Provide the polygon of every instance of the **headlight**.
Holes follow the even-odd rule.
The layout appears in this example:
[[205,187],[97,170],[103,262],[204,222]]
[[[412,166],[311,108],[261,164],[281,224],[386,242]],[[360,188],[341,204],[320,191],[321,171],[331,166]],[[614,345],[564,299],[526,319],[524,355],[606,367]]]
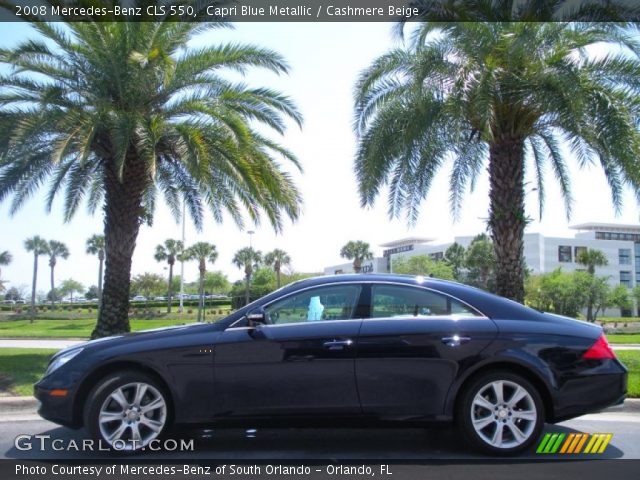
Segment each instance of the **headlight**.
[[63,353],[54,358],[54,359],[49,365],[45,373],[45,377],[50,374],[68,362],[80,353],[84,348],[78,348],[68,351],[70,352]]

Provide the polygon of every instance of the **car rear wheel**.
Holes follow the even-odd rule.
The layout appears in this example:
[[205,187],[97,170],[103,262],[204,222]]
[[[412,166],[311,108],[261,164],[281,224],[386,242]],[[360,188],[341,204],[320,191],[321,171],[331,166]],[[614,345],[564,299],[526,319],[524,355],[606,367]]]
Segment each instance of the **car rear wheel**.
[[127,371],[109,375],[96,385],[88,397],[85,412],[85,422],[93,438],[100,440],[102,444],[116,450],[130,452],[143,449],[160,436],[167,427],[169,414],[168,397],[161,386],[154,378],[141,372]]
[[458,423],[465,438],[479,451],[496,455],[509,455],[521,452],[529,448],[539,438],[544,422],[544,406],[539,393],[531,383],[521,376],[510,372],[496,372],[479,376],[465,389],[458,404],[457,417]]

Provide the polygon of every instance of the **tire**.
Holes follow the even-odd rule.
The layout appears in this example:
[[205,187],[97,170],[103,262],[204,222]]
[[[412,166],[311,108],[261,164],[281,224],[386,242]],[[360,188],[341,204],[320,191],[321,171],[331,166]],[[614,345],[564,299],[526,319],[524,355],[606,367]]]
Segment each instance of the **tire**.
[[[472,447],[486,454],[507,456],[526,451],[539,438],[543,428],[545,415],[543,402],[539,392],[525,377],[506,371],[482,374],[474,379],[463,391],[457,404],[456,419],[462,434]],[[502,402],[500,402],[500,389],[502,393]]]
[[119,452],[133,452],[143,450],[152,441],[161,436],[168,426],[170,415],[169,397],[161,384],[150,375],[136,371],[122,371],[108,375],[97,384],[88,395],[84,413],[85,424],[92,438],[100,442],[103,448],[107,447]]

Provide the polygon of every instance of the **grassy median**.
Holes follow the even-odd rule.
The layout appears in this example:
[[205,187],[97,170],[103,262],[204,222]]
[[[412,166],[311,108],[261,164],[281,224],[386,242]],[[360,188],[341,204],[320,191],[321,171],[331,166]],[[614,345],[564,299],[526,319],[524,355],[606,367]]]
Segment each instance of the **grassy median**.
[[606,336],[609,343],[612,344],[636,344],[640,343],[640,334],[607,334]]
[[0,348],[0,395],[10,395],[31,396],[33,391],[33,384],[41,378],[47,366],[49,359],[57,350],[52,349]]
[[636,350],[628,350],[624,351],[617,351],[616,355],[621,362],[629,369],[628,386],[628,397],[640,398],[640,351]]
[[[49,319],[31,321],[27,320],[6,320],[0,322],[0,338],[71,338],[88,339],[95,326],[95,319],[56,320]],[[130,320],[131,331],[137,331],[196,322],[195,319],[134,319]],[[212,321],[220,318],[223,316],[208,316],[205,320]]]

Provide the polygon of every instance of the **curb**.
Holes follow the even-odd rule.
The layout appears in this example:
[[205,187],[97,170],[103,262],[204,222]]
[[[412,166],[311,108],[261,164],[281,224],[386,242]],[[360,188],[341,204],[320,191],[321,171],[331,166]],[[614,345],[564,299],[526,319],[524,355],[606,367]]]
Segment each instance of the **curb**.
[[27,396],[11,396],[9,397],[0,397],[0,418],[7,416],[12,416],[16,414],[33,413],[34,415],[37,411],[39,403],[38,400],[33,397]]

